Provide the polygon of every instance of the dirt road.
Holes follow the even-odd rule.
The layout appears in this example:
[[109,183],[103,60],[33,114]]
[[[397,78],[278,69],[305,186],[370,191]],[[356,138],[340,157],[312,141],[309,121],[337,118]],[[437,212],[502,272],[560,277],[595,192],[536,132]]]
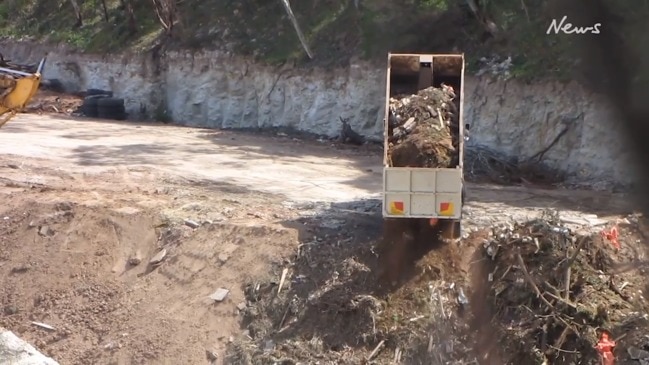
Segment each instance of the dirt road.
[[0,135],[0,154],[16,154],[25,158],[46,158],[66,170],[77,170],[81,165],[84,172],[94,173],[116,168],[146,168],[190,178],[224,182],[271,193],[281,193],[291,200],[310,201],[347,201],[375,194],[380,188],[382,170],[380,158],[375,154],[369,155],[349,151],[342,153],[331,149],[326,142],[299,142],[287,137],[268,138],[162,125],[135,125],[131,123],[104,122],[63,119],[59,116],[39,115],[22,115],[6,127]]
[[[257,335],[240,327],[241,314],[250,312],[249,286],[256,283],[255,292],[264,290],[264,282],[278,284],[282,271],[302,248],[322,243],[338,249],[321,251],[353,254],[346,248],[361,247],[370,259],[373,243],[378,239],[381,224],[378,198],[381,184],[380,152],[372,149],[355,149],[283,136],[268,136],[157,125],[78,120],[58,116],[21,115],[0,131],[0,311],[0,327],[8,328],[63,364],[190,364],[225,363],[225,347],[240,337]],[[467,212],[467,228],[474,229],[505,219],[538,215],[544,208],[555,207],[575,215],[593,213],[613,219],[631,209],[622,195],[470,185]],[[328,277],[335,265],[316,255],[308,263],[313,278],[292,277],[290,283]],[[220,287],[230,290],[226,299],[219,303],[208,297]],[[148,263],[161,249],[167,253],[162,263],[154,267]],[[32,325],[33,320],[54,326],[53,332]]]

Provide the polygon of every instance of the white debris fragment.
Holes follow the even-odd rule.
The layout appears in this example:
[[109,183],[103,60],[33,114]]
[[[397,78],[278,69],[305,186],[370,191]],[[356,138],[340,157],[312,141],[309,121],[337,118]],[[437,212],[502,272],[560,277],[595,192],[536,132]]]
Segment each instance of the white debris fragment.
[[153,266],[155,266],[161,264],[164,259],[165,259],[167,254],[167,250],[163,248],[162,250],[161,250],[155,255],[151,258],[149,263]]
[[55,328],[47,324],[40,322],[32,322],[30,323],[38,327],[48,330],[52,331],[56,329]]
[[228,289],[222,288],[218,288],[214,293],[209,296],[209,298],[217,302],[222,302],[228,295],[230,291]]
[[193,229],[200,227],[200,223],[197,222],[192,220],[186,219],[184,222],[185,225],[191,228],[195,228]]

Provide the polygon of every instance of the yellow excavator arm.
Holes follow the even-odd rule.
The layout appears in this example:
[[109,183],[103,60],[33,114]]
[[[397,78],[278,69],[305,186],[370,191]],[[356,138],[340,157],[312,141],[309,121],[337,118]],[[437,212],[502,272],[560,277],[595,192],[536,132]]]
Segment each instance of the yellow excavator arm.
[[8,67],[0,67],[0,128],[19,112],[23,110],[27,103],[31,100],[38,90],[41,80],[41,75],[45,62],[43,57],[34,73],[27,72]]

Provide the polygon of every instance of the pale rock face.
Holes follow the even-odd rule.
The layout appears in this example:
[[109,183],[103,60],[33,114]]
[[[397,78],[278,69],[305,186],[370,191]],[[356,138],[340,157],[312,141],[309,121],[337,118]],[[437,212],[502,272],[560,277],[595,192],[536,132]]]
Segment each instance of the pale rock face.
[[[61,47],[19,43],[2,44],[5,57],[20,61],[36,62],[44,53],[49,53],[44,77],[60,79],[70,92],[92,88],[107,89],[124,99],[131,118],[168,116],[178,124],[212,128],[249,128],[290,127],[301,131],[330,136],[336,136],[340,130],[339,117],[348,118],[353,128],[370,139],[381,140],[384,102],[385,72],[382,65],[358,61],[346,67],[329,70],[316,68],[272,67],[255,63],[223,51],[206,51],[194,53],[173,51],[155,57],[152,53],[103,56],[73,53]],[[526,84],[513,80],[505,81],[467,76],[465,88],[464,121],[472,125],[468,146],[479,144],[525,159],[543,151],[566,126],[572,126],[544,156],[544,162],[569,174],[571,182],[577,183],[598,181],[626,185],[637,181],[625,141],[621,137],[615,116],[605,101],[575,84],[561,84],[553,82]]]
[[0,364],[29,365],[60,365],[56,361],[40,353],[32,346],[21,339],[11,332],[0,328]]

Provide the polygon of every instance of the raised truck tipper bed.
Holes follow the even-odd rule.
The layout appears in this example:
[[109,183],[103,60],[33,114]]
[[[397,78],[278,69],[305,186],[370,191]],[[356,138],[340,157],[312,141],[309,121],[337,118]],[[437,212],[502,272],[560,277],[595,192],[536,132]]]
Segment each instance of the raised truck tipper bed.
[[401,261],[419,246],[432,243],[440,235],[444,238],[454,239],[460,237],[460,222],[464,197],[463,173],[464,137],[465,127],[463,123],[464,59],[463,54],[389,54],[387,70],[384,141],[383,200],[384,234],[389,270],[397,272]]

